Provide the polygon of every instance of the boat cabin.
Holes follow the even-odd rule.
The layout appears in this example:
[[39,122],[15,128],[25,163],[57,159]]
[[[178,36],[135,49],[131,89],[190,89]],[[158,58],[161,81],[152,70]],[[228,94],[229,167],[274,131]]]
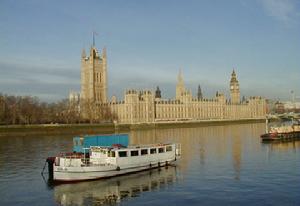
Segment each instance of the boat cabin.
[[113,147],[91,146],[92,147],[84,149],[89,152],[89,158],[87,158],[85,154],[79,153],[63,154],[55,159],[55,166],[60,167],[100,167],[98,166],[114,167],[118,169],[131,168],[149,166],[158,166],[165,165],[172,161],[181,155],[181,148],[180,144],[154,144],[150,145],[144,145],[132,146],[124,147],[120,145]]
[[121,166],[119,167],[133,165],[137,166],[137,165],[141,166],[142,164],[149,163],[157,164],[159,162],[164,162],[169,160],[174,159],[175,153],[176,151],[179,155],[179,149],[176,150],[176,144],[155,144],[153,145],[136,146],[122,147],[104,147],[94,146],[90,148],[90,163],[95,164],[111,164]]

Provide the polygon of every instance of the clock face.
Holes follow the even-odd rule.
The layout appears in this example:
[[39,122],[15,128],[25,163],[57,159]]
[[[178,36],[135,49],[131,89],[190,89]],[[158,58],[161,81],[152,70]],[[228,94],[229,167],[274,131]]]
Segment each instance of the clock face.
[[232,84],[230,88],[233,89],[234,87]]

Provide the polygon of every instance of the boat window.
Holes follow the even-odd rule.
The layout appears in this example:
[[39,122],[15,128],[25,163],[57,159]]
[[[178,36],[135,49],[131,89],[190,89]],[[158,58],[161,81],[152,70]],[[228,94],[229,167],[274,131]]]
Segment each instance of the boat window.
[[120,151],[118,152],[119,156],[120,157],[127,157],[127,151]]
[[148,149],[142,149],[141,151],[141,155],[147,155],[148,153]]
[[167,146],[166,149],[167,153],[169,151],[172,151],[172,146]]
[[133,150],[135,151],[131,151],[131,156],[138,156],[138,150]]
[[159,148],[158,151],[160,153],[164,153],[164,148]]
[[156,148],[151,148],[150,150],[150,154],[154,154],[157,153]]
[[108,151],[108,157],[115,157],[115,151]]

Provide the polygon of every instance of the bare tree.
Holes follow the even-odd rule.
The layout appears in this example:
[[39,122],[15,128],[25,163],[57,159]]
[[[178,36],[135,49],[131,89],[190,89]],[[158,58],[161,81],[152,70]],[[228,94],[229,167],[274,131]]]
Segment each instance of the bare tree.
[[3,98],[5,98],[1,93],[0,95],[0,124],[4,124],[5,122],[5,118],[6,106],[5,99]]
[[79,103],[73,104],[66,99],[62,100],[58,102],[52,103],[41,102],[37,97],[25,96],[20,96],[4,95],[0,94],[0,124],[34,124],[57,123],[64,123],[71,124],[84,122],[93,123],[111,122],[117,119],[117,115],[112,113],[108,104],[97,104],[91,101],[81,101],[79,105]]

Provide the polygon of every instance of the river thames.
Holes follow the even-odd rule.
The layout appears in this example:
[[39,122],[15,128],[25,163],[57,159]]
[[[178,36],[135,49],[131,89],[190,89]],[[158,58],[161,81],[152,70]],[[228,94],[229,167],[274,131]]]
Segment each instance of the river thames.
[[300,141],[266,144],[261,143],[259,136],[265,131],[265,123],[254,123],[252,124],[236,124],[221,126],[207,126],[188,128],[177,128],[142,130],[135,130],[130,132],[130,144],[139,144],[177,142],[182,144],[182,157],[175,166],[170,166],[143,172],[108,179],[72,184],[64,184],[55,186],[47,184],[47,173],[45,181],[40,174],[47,156],[53,156],[62,151],[71,151],[72,145],[72,135],[25,137],[0,137],[0,205],[152,205],[285,205],[300,205]]

